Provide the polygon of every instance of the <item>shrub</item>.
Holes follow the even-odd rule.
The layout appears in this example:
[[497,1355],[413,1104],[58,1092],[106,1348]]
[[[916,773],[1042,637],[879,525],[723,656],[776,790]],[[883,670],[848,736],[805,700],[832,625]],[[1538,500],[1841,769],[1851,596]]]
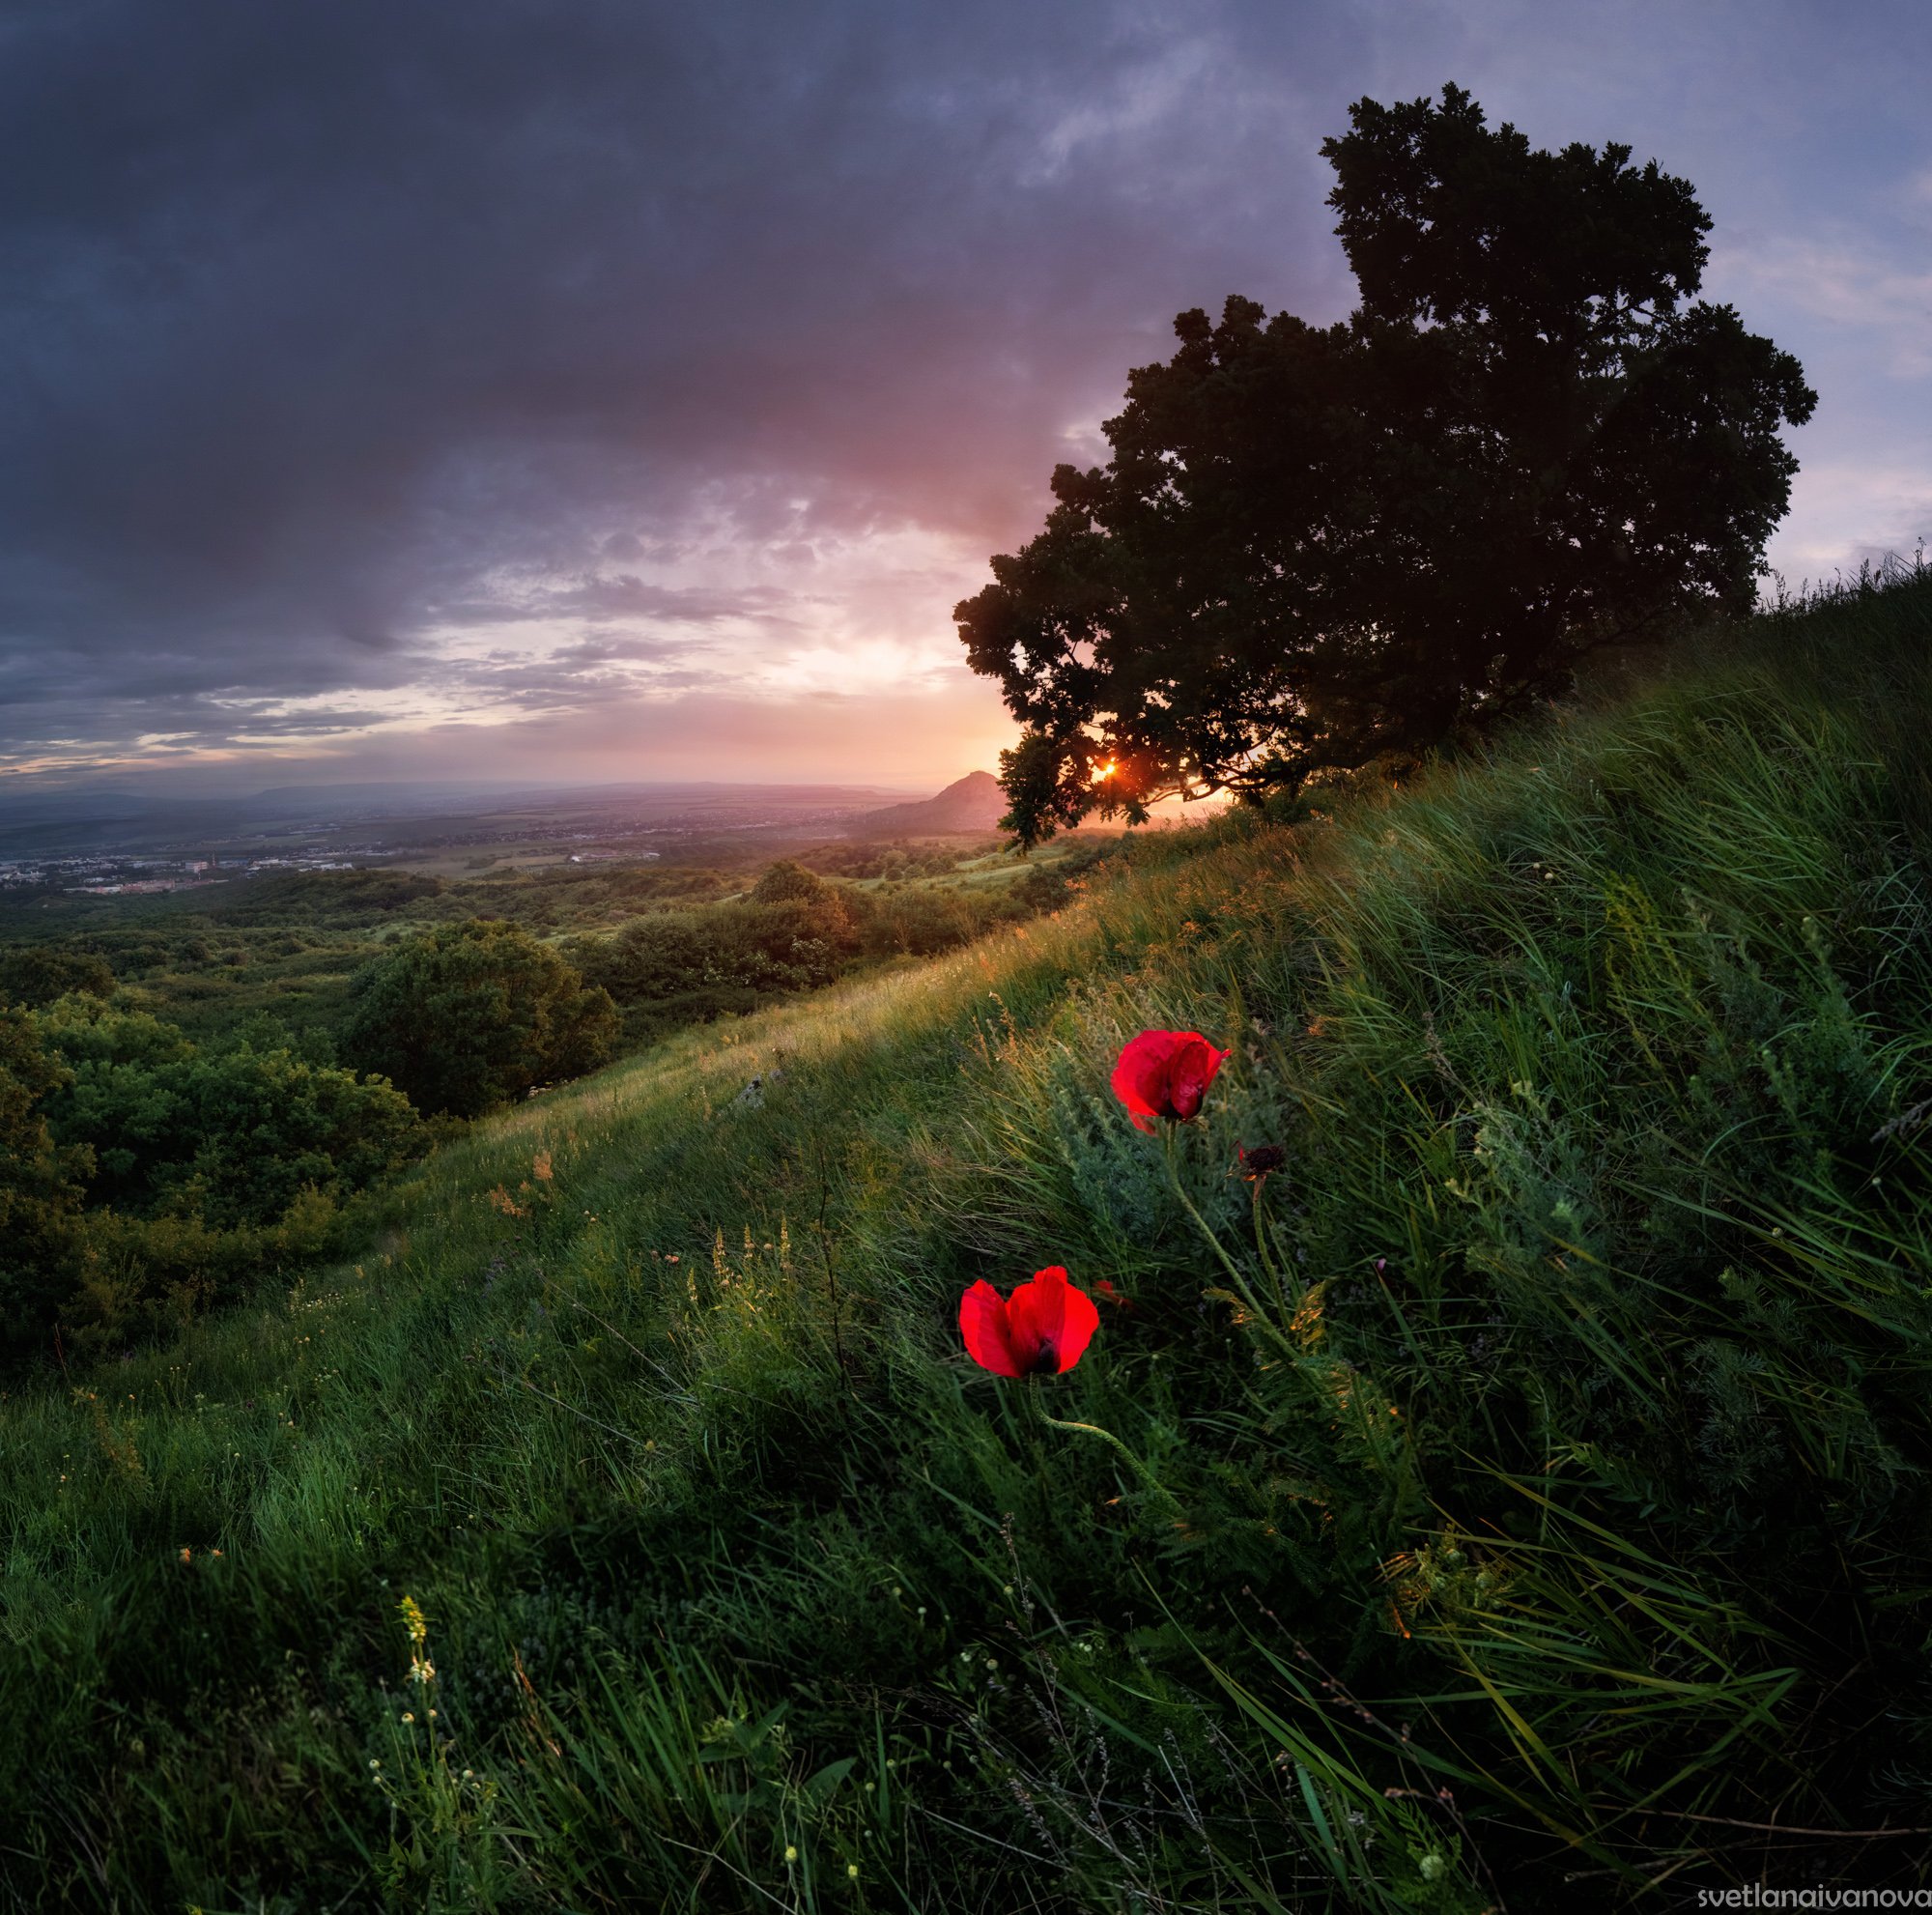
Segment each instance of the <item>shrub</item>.
[[606,1060],[617,1029],[616,1009],[608,991],[588,986],[563,957],[518,926],[491,920],[472,920],[421,932],[358,973],[353,985],[355,1002],[342,1042],[343,1054],[362,1068],[387,1076],[422,1109],[470,1118],[541,1083],[581,1075]]
[[84,1156],[57,1149],[45,1116],[45,1100],[64,1086],[69,1073],[43,1044],[32,1020],[16,1010],[0,1009],[0,1349],[12,1357],[39,1340],[71,1283],[78,1257],[77,1218]]
[[115,986],[115,974],[105,959],[94,953],[39,944],[0,951],[0,1003],[42,1008],[70,993],[82,992],[102,998],[111,994]]

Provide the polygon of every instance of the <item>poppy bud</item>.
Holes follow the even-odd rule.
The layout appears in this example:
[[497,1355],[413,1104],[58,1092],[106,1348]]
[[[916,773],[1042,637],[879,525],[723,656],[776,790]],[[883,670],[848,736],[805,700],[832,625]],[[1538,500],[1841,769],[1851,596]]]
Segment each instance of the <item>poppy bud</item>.
[[1197,1116],[1208,1087],[1231,1052],[1215,1048],[1200,1033],[1151,1030],[1141,1032],[1122,1048],[1109,1082],[1139,1130],[1152,1132],[1156,1117],[1186,1122]]
[[1076,1363],[1098,1325],[1098,1313],[1092,1300],[1068,1282],[1065,1268],[1049,1266],[1003,1300],[991,1284],[981,1279],[965,1291],[958,1319],[969,1357],[994,1374],[1009,1377],[1065,1372]]

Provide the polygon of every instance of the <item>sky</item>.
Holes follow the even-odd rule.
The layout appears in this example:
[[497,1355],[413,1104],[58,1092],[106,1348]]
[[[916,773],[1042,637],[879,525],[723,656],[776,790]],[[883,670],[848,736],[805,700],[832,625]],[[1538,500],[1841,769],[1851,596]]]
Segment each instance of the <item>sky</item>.
[[1802,469],[1769,558],[1795,585],[1932,535],[1932,45],[1917,0],[10,0],[0,17],[0,790],[75,782],[213,789],[369,779],[845,781],[931,789],[993,760],[1014,732],[991,684],[966,672],[951,611],[1041,525],[1056,462],[1097,463],[1129,367],[1169,357],[1174,314],[1239,293],[1325,324],[1354,303],[1318,150],[1358,98],[1416,99],[1453,80],[1540,146],[1618,141],[1690,181],[1715,223],[1704,293],[1801,357],[1820,407],[1790,438]]

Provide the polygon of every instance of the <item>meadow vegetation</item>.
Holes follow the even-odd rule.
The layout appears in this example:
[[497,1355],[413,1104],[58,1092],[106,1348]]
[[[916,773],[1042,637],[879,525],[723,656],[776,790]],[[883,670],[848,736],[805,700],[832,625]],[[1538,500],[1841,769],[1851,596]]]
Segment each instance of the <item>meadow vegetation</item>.
[[[397,867],[266,873],[190,894],[101,897],[28,889],[0,894],[0,1002],[43,1006],[71,991],[137,991],[141,1005],[198,1040],[222,1037],[257,1015],[270,1015],[304,1043],[331,1045],[349,1011],[353,978],[398,940],[448,925],[483,920],[516,925],[545,941],[572,944],[580,958],[638,917],[662,911],[688,916],[737,971],[731,914],[715,917],[709,908],[743,897],[772,855],[747,843],[732,864],[705,850],[707,862],[569,865],[452,879]],[[1009,916],[1029,907],[1010,859],[986,869],[998,841],[835,841],[793,847],[790,860],[847,883],[914,921],[951,908],[921,894],[992,884],[979,918],[951,926],[955,938],[989,928],[993,899],[1013,892]],[[870,940],[880,950],[941,948],[886,929]],[[756,1008],[767,996],[696,1005],[696,1015]],[[1094,855],[1092,836],[1074,850],[1075,861]]]
[[[10,899],[11,940],[0,940],[0,1103],[7,1106],[6,1215],[14,1243],[0,1246],[0,1364],[128,1347],[349,1243],[366,1224],[360,1198],[375,1182],[477,1116],[584,1073],[669,1030],[753,1011],[854,972],[946,949],[1052,906],[1108,837],[1024,867],[973,841],[822,845],[758,869],[567,870],[465,886],[396,870],[274,873],[199,910],[156,910],[156,899]],[[52,905],[76,906],[82,925],[46,920]],[[477,915],[523,902],[525,915]]]
[[[1910,1883],[1930,1860],[1932,1190],[1932,803],[1925,742],[1932,578],[1874,579],[1697,639],[1696,664],[1626,699],[1574,707],[1396,792],[1345,781],[1197,830],[1138,834],[1076,879],[1054,911],[918,962],[900,957],[789,1003],[670,1034],[641,1055],[482,1122],[387,1185],[367,1248],[121,1358],[18,1383],[4,1404],[0,1785],[11,1905],[295,1909],[1475,1910],[1621,1906],[1746,1881]],[[1049,1263],[1105,1300],[1093,1346],[1067,1375],[1007,1383],[965,1361],[955,1317],[968,1283],[1014,1284]],[[1107,1087],[1122,1043],[1145,1027],[1199,1030],[1233,1052],[1196,1121],[1140,1135]],[[789,875],[742,909],[810,919],[837,945],[827,898]]]

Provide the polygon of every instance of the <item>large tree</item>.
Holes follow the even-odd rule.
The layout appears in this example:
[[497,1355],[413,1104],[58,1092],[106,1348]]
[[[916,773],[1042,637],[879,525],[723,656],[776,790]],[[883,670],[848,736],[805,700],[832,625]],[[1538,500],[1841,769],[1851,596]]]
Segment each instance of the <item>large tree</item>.
[[1158,796],[1294,789],[1314,772],[1413,757],[1562,694],[1589,651],[1666,637],[1695,615],[1747,610],[1797,464],[1778,435],[1815,406],[1797,360],[1746,329],[1733,309],[1696,301],[1710,223],[1689,185],[1615,145],[1539,151],[1451,85],[1438,102],[1355,103],[1350,132],[1322,144],[1338,179],[1329,200],[1361,297],[1350,319],[1325,329],[1230,297],[1217,326],[1200,309],[1179,314],[1174,358],[1130,372],[1125,409],[1104,426],[1114,456],[1104,469],[1057,468],[1046,529],[1017,554],[993,558],[994,583],[955,611],[973,669],[998,679],[1026,735],[1002,760],[1009,825],[1029,844],[1095,809],[1137,816]]

